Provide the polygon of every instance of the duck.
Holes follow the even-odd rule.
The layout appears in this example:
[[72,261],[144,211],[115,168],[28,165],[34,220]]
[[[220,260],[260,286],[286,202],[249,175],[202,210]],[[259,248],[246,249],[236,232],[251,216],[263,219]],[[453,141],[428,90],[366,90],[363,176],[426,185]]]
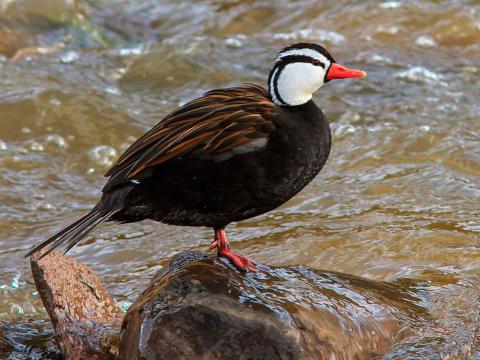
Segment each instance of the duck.
[[323,168],[330,154],[332,140],[330,126],[322,111],[312,99],[313,94],[331,80],[366,77],[366,72],[340,65],[322,45],[306,42],[293,44],[282,49],[275,58],[268,77],[267,87],[249,83],[231,87],[211,90],[171,112],[125,150],[105,175],[107,180],[97,204],[80,218],[32,248],[25,256],[41,251],[41,258],[60,246],[67,252],[101,224],[107,221],[119,223],[131,223],[148,219],[167,224],[181,226],[208,227],[213,229],[213,238],[210,245],[211,250],[217,250],[217,255],[242,271],[256,271],[258,264],[252,259],[231,250],[225,229],[230,223],[252,218],[276,209],[300,192]]

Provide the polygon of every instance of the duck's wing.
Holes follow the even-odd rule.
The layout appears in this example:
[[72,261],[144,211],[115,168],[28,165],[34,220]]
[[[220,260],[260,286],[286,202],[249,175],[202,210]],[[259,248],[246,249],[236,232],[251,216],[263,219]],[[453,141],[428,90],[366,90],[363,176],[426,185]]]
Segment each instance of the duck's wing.
[[269,100],[267,92],[264,88],[253,84],[247,84],[237,87],[213,90],[206,93],[201,97],[186,104],[164,118],[155,126],[131,145],[105,175],[110,178],[105,186],[104,190],[125,182],[140,178],[147,169],[161,165],[166,162],[181,158],[185,156],[196,156],[217,161],[223,161],[235,155],[254,151],[265,146],[269,135],[275,128],[273,120],[277,114],[277,107]]

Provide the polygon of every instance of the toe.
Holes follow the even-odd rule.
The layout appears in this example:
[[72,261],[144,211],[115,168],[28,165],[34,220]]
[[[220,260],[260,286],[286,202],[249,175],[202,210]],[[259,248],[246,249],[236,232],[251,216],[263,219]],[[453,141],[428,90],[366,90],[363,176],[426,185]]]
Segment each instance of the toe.
[[255,264],[246,257],[227,250],[226,249],[222,249],[220,250],[219,251],[219,256],[227,258],[234,266],[243,271],[257,271]]

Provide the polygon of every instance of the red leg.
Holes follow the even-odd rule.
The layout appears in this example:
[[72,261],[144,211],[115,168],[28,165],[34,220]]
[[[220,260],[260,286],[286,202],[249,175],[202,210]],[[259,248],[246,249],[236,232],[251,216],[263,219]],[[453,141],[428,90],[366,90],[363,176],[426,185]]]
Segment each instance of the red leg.
[[215,229],[214,239],[211,244],[210,249],[212,250],[216,248],[218,249],[218,256],[227,258],[234,266],[244,271],[256,271],[257,269],[253,262],[246,257],[231,251],[230,250],[230,245],[226,237],[224,229]]

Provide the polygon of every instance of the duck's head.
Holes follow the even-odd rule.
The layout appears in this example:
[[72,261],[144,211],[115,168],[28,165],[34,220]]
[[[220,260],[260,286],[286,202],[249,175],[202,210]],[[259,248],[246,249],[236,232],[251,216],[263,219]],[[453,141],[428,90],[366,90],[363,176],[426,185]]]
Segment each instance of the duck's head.
[[280,106],[294,106],[301,105],[311,100],[313,93],[327,82],[335,79],[356,78],[365,77],[366,73],[360,70],[350,69],[336,63],[334,59],[330,54],[323,46],[312,43],[298,43],[287,47],[278,53],[269,76],[268,85],[270,97],[274,103]]

